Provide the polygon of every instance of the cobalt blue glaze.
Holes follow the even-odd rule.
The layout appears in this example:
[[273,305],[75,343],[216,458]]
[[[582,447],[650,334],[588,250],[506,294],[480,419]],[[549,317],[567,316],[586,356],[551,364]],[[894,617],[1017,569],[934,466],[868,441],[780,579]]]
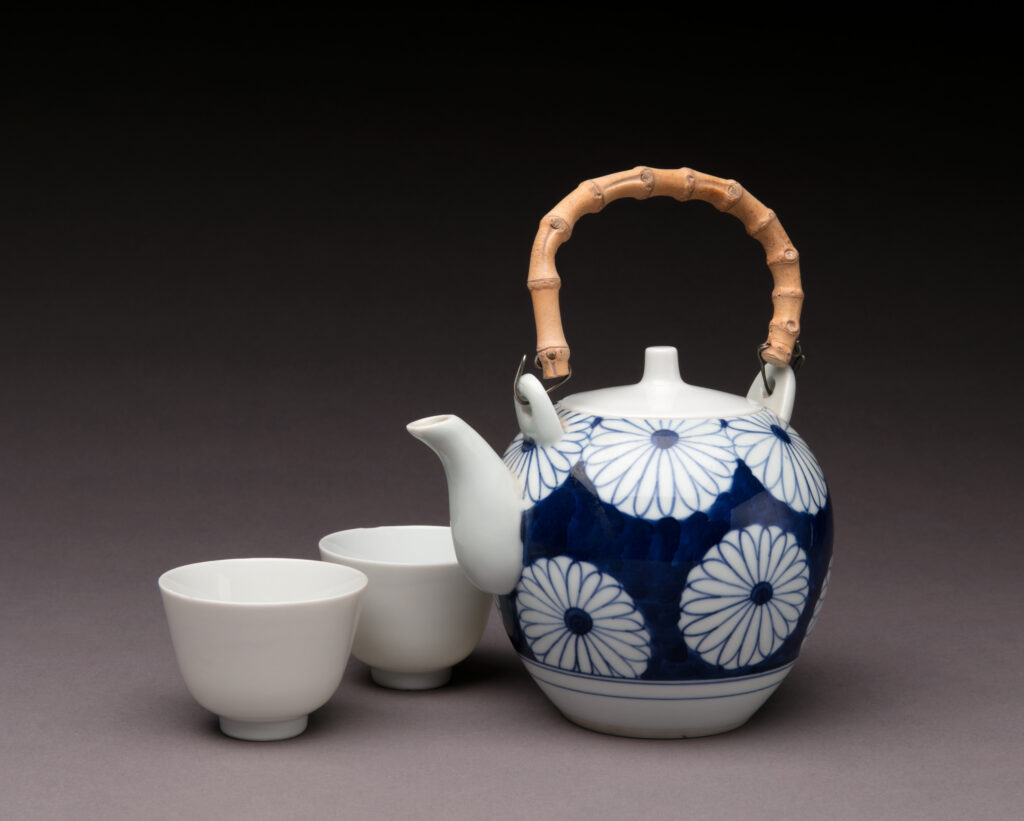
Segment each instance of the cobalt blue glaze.
[[[770,492],[741,457],[735,459],[731,480],[706,508],[681,518],[639,518],[601,499],[585,464],[586,449],[563,482],[527,508],[522,517],[524,580],[513,593],[498,598],[504,626],[517,651],[525,657],[571,670],[651,681],[708,680],[760,673],[784,666],[796,659],[826,581],[832,550],[833,531],[831,498],[821,479],[822,497],[811,504],[782,502],[780,486]],[[760,550],[781,568],[772,579],[761,578],[754,567],[746,589],[721,588],[721,579],[734,579],[727,565],[739,554],[729,545],[742,543]],[[576,606],[562,610],[562,621],[545,615],[553,597],[568,605],[557,593],[582,576],[598,598],[609,598],[613,589],[623,591],[611,606],[591,614]],[[718,588],[737,595],[721,599],[723,613],[729,604],[749,639],[739,650],[710,629],[701,633],[699,613],[716,606]],[[762,427],[788,446],[800,437],[771,413]],[[659,450],[676,445],[677,432],[658,428],[651,436],[651,446]],[[593,669],[591,662],[604,652],[614,669]],[[610,645],[600,638],[602,625],[614,628]],[[549,649],[558,637],[564,638],[560,655]],[[763,625],[767,639],[756,640],[759,633],[750,626]],[[726,432],[732,419],[713,426]],[[563,649],[576,638],[573,651]]]

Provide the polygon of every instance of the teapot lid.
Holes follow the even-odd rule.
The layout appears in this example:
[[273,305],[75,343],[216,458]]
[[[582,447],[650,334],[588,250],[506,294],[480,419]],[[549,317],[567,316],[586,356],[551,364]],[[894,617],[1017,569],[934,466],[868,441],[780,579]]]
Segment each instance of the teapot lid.
[[744,397],[720,391],[688,385],[682,380],[679,369],[677,348],[669,346],[658,346],[646,348],[644,372],[640,382],[630,385],[618,386],[573,394],[557,402],[561,408],[591,415],[614,417],[666,418],[726,418],[752,414],[762,411],[764,407]]

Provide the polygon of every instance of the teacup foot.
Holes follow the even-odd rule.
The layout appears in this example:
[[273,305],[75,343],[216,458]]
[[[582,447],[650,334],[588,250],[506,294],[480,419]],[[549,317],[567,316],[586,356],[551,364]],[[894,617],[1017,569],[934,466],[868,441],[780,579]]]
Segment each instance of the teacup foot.
[[453,669],[449,667],[434,671],[410,673],[406,672],[397,672],[371,667],[371,677],[374,682],[381,686],[393,689],[408,690],[423,690],[441,687],[450,681]]
[[220,729],[224,734],[234,738],[252,741],[271,741],[288,739],[300,735],[307,728],[308,716],[303,716],[299,718],[281,721],[259,722],[235,720],[223,717],[219,717]]

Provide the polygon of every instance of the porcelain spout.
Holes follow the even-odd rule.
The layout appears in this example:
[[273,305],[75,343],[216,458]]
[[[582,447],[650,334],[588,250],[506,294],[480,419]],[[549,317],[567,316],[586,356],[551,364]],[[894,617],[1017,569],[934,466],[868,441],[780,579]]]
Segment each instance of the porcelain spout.
[[486,441],[458,416],[441,415],[421,419],[409,424],[407,430],[430,447],[441,459],[448,483],[452,535],[459,564],[471,582],[481,590],[500,595],[510,593],[519,579],[522,568],[521,516],[525,506],[513,475]]

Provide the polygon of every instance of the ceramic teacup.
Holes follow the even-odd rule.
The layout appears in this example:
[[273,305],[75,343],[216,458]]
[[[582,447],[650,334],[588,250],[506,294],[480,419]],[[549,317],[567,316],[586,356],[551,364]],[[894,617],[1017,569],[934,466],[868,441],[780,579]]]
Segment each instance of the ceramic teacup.
[[274,558],[251,558],[204,562],[178,567],[163,574],[158,581],[178,663],[189,692],[203,706],[219,716],[220,728],[228,736],[249,740],[278,740],[295,736],[305,731],[309,713],[323,705],[338,689],[349,656],[367,580],[359,570],[310,560]]
[[472,586],[458,565],[449,527],[396,526],[341,531],[324,537],[318,545],[324,561],[347,565],[365,573],[370,580],[352,654],[371,668],[372,679],[381,686],[410,690],[431,689],[448,683],[452,666],[466,658],[477,645],[486,625],[493,597]]

